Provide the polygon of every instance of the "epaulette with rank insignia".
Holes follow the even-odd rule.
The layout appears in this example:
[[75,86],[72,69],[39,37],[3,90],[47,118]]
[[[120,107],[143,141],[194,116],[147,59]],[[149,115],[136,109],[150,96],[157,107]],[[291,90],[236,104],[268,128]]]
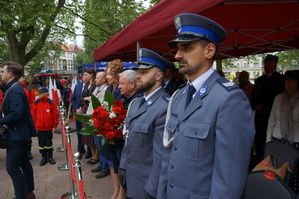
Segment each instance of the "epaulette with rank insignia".
[[239,86],[235,84],[235,83],[228,80],[222,77],[219,77],[217,80],[222,86],[228,90],[235,89],[235,88],[239,88]]

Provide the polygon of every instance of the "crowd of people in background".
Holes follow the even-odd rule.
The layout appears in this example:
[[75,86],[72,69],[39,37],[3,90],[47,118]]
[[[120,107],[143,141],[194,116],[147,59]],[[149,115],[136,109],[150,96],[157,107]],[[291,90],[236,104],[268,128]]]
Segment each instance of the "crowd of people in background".
[[[81,135],[80,131],[85,125],[76,119],[77,149],[80,158],[86,158],[96,178],[102,178],[111,175],[113,190],[112,199],[138,199],[142,198],[177,199],[201,197],[206,198],[222,198],[239,199],[244,188],[248,171],[264,158],[265,144],[273,139],[282,142],[288,141],[299,150],[299,70],[286,71],[284,75],[277,72],[278,56],[268,54],[264,60],[264,75],[256,79],[254,85],[249,81],[249,72],[243,71],[239,73],[237,84],[230,82],[212,68],[218,47],[225,37],[225,31],[222,26],[211,20],[202,16],[187,13],[176,16],[177,36],[168,46],[176,49],[175,59],[179,62],[179,68],[158,53],[149,49],[140,48],[136,70],[124,70],[122,62],[118,59],[111,61],[105,69],[97,71],[92,68],[85,69],[82,77],[71,92],[69,79],[64,78],[55,80],[61,95],[61,99],[69,113],[92,114],[91,94],[103,103],[106,92],[111,92],[116,100],[120,100],[129,108],[124,124],[126,128],[125,139],[116,139],[113,144],[102,144],[101,136]],[[37,136],[41,160],[39,165],[43,166],[48,163],[55,164],[53,153],[53,133],[57,127],[59,118],[57,103],[49,98],[48,78],[36,89],[36,80],[25,79],[23,66],[12,62],[7,62],[1,67],[2,79],[0,94],[1,113],[0,124],[9,127],[9,145],[6,156],[6,169],[12,180],[17,199],[35,199],[33,171],[30,161],[31,157],[32,136]],[[299,167],[297,165],[293,188],[296,193],[299,189]]]

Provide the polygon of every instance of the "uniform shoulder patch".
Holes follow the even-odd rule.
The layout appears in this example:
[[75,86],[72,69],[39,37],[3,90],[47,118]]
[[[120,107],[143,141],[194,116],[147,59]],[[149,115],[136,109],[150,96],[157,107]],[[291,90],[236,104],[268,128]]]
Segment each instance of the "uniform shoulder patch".
[[230,82],[230,81],[222,77],[218,78],[217,80],[220,84],[221,85],[228,90],[234,89],[240,87],[233,82]]

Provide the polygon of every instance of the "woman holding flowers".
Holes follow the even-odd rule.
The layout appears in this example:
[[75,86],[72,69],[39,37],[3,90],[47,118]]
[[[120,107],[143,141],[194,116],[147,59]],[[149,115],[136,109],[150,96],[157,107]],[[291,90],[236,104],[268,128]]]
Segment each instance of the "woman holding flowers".
[[[126,197],[124,196],[124,192],[121,187],[117,173],[119,165],[121,153],[124,144],[124,140],[122,137],[113,140],[113,143],[104,144],[102,152],[104,158],[106,158],[108,163],[110,167],[110,171],[114,189],[113,195],[112,195],[111,199],[118,199]],[[121,100],[122,96],[119,87],[118,89],[119,79],[119,75],[123,70],[123,65],[121,61],[122,60],[117,59],[110,62],[107,67],[106,72],[107,72],[106,79],[109,86],[108,89],[113,95],[115,100]],[[107,134],[107,139],[112,138],[110,137],[114,136],[112,131],[110,131],[112,132]],[[118,107],[120,106],[115,106]]]

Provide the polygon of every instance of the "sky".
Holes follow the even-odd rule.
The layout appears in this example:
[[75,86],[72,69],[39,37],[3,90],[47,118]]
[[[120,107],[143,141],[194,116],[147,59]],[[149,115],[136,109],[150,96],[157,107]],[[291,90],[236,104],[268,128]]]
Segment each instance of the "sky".
[[[82,48],[83,48],[84,42],[84,36],[81,36],[83,34],[82,30],[81,19],[77,18],[75,24],[76,26],[80,27],[80,28],[76,30],[76,34],[80,36],[76,36],[76,41],[73,40],[75,39],[67,39],[64,41],[68,44],[72,44],[77,43],[77,45],[81,47]],[[149,0],[135,0],[137,2],[141,2],[141,1],[145,4],[142,5],[147,8],[148,8],[150,4],[149,5]]]

